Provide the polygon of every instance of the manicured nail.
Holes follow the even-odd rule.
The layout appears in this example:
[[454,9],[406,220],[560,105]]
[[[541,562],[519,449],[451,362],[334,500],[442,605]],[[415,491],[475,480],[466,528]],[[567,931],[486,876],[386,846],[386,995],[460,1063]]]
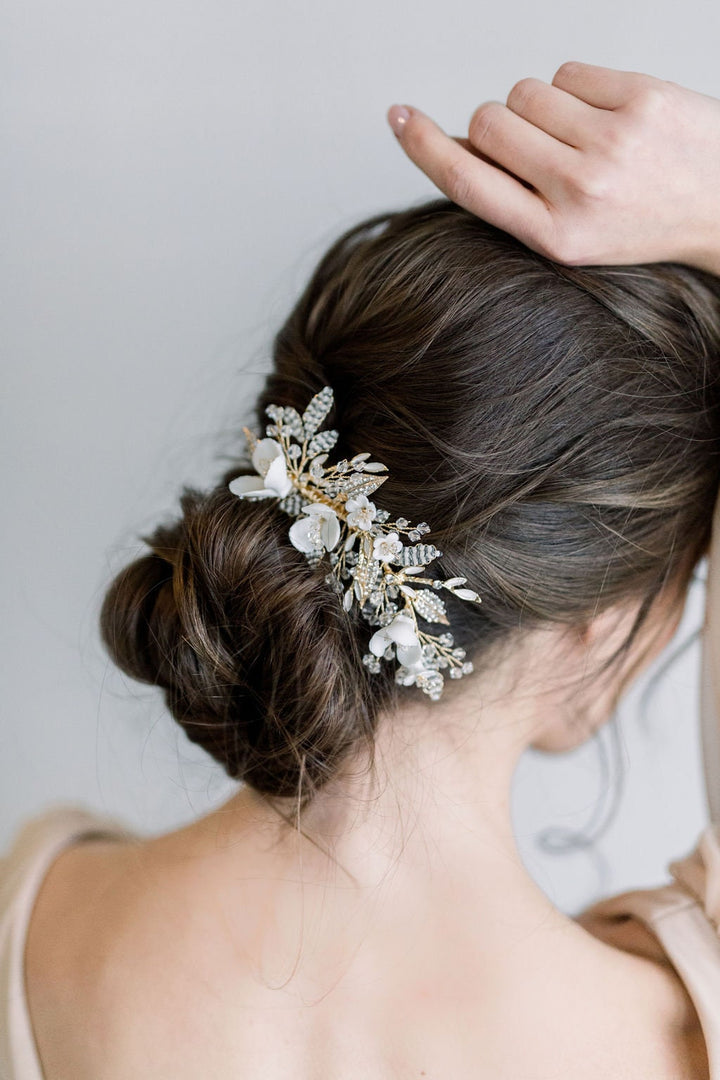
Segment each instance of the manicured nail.
[[395,135],[399,138],[401,137],[406,121],[410,118],[410,113],[407,107],[400,105],[392,105],[388,111],[387,116],[388,121]]

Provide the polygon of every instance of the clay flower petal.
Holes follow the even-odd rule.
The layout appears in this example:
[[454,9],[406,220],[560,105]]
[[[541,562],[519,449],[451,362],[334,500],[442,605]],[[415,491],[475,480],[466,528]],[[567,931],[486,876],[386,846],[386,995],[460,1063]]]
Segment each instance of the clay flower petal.
[[314,518],[306,517],[297,520],[289,529],[289,537],[292,543],[297,549],[306,554],[310,554],[320,546],[320,535],[317,521]]
[[369,648],[372,653],[377,656],[382,656],[389,644],[396,644],[398,648],[398,658],[400,648],[410,649],[419,648],[419,641],[412,618],[403,614],[399,614],[387,625],[376,632],[370,639]]
[[229,483],[229,490],[234,494],[241,498],[253,498],[276,497],[278,493],[274,490],[265,488],[261,477],[252,474],[250,475],[243,475],[236,478]]
[[231,492],[241,498],[283,497],[289,493],[293,486],[292,480],[287,473],[286,463],[281,446],[273,439],[267,438],[258,441],[252,455],[252,462],[259,475],[255,476],[239,476],[229,484]]
[[319,503],[312,503],[303,505],[303,511],[307,516],[296,521],[289,531],[291,542],[300,550],[308,553],[317,548],[322,546],[329,550],[335,547],[340,537],[340,524],[333,508]]
[[370,639],[368,647],[371,653],[378,657],[382,657],[387,647],[391,642],[389,636],[385,633],[386,628],[382,628],[374,633]]
[[347,522],[350,527],[364,531],[370,531],[374,519],[376,515],[376,506],[364,495],[360,495],[346,500],[345,507],[347,514]]
[[288,476],[284,456],[280,456],[275,458],[270,464],[264,478],[266,487],[276,491],[279,497],[287,495],[293,486],[291,478]]
[[419,644],[414,622],[412,618],[401,613],[395,616],[394,618],[384,629],[392,641],[401,646],[415,646]]
[[322,519],[321,532],[323,542],[327,550],[332,550],[337,543],[340,537],[340,524],[334,511],[330,511],[332,512]]
[[397,554],[403,549],[397,532],[394,531],[375,537],[373,544],[373,558],[379,561],[392,561]]
[[278,457],[282,457],[282,449],[280,445],[277,441],[270,438],[264,438],[257,441],[251,457],[252,463],[259,474],[264,477],[273,460]]
[[404,666],[412,669],[421,670],[424,668],[424,658],[420,644],[407,647],[397,644],[396,651],[398,661]]

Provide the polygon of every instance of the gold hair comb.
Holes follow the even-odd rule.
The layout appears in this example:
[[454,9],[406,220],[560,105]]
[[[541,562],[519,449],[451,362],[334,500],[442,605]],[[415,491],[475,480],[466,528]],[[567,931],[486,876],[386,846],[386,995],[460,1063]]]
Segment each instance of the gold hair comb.
[[395,676],[397,684],[418,686],[433,700],[439,700],[444,685],[443,668],[454,680],[473,671],[473,664],[465,659],[465,650],[455,647],[452,633],[428,634],[418,627],[417,616],[429,623],[449,625],[445,603],[438,592],[443,589],[464,600],[480,604],[479,594],[465,587],[465,577],[442,579],[418,576],[443,553],[432,545],[420,541],[431,529],[425,521],[413,526],[402,516],[391,522],[389,513],[368,499],[387,478],[387,466],[371,460],[368,452],[326,467],[325,463],[339,436],[336,430],[318,430],[335,403],[331,386],[326,386],[314,396],[301,416],[293,407],[269,405],[264,412],[272,422],[266,426],[266,438],[259,439],[244,427],[257,475],[241,475],[228,484],[232,493],[244,499],[276,498],[281,509],[297,520],[289,528],[290,541],[315,568],[328,552],[331,569],[324,579],[342,598],[342,607],[349,612],[356,604],[365,622],[379,629],[371,636],[363,662],[373,674],[380,672],[380,659],[399,661]]

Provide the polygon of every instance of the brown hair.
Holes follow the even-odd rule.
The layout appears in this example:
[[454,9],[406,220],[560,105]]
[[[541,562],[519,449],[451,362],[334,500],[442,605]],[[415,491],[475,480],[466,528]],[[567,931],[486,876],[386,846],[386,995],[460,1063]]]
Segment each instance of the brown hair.
[[[548,622],[582,626],[595,612],[634,598],[642,601],[630,643],[666,582],[686,583],[707,544],[720,471],[720,278],[679,264],[576,267],[554,263],[444,198],[399,212],[379,214],[349,229],[328,249],[274,340],[274,367],[256,404],[255,431],[264,435],[268,403],[303,408],[325,383],[333,387],[336,405],[326,424],[338,429],[337,459],[367,450],[390,469],[377,501],[393,515],[431,523],[428,539],[444,552],[432,569],[436,577],[464,576],[483,598],[480,607],[446,596],[454,635],[477,665],[515,632]],[[294,796],[303,806],[362,742],[370,752],[378,715],[421,691],[396,687],[391,663],[372,676],[361,662],[371,630],[354,611],[346,614],[325,577],[326,565],[312,570],[287,537],[292,520],[271,501],[237,500],[226,483],[240,471],[255,472],[245,456],[209,493],[185,489],[179,518],[146,538],[151,551],[118,574],[106,597],[100,619],[109,654],[128,675],[164,688],[168,706],[185,731],[235,777],[267,796]]]

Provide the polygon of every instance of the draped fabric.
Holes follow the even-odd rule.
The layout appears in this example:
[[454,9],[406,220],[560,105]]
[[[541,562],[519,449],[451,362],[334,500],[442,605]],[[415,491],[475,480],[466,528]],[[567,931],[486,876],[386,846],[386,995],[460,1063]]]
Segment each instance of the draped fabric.
[[703,761],[709,816],[711,821],[720,823],[720,497],[714,512],[712,539],[707,568],[707,589],[705,621],[702,643],[701,661],[700,703]]

